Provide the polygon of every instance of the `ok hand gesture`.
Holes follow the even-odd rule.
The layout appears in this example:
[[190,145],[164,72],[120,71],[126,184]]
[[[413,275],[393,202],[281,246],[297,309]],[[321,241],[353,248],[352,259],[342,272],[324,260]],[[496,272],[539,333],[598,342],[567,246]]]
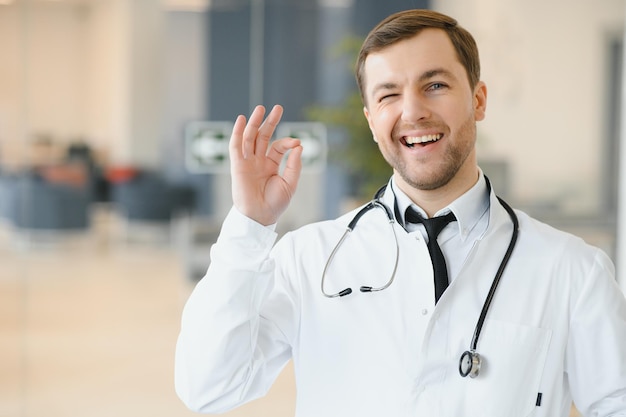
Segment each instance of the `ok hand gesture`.
[[[273,224],[285,210],[295,192],[300,175],[302,148],[298,139],[290,138],[281,138],[269,145],[270,140],[282,116],[283,108],[276,104],[264,121],[265,111],[264,106],[256,106],[247,123],[244,115],[238,116],[235,123],[229,145],[231,165],[232,189],[233,203],[241,213],[263,225]],[[289,150],[291,150],[286,162],[286,166],[281,176],[279,169],[282,159]]]

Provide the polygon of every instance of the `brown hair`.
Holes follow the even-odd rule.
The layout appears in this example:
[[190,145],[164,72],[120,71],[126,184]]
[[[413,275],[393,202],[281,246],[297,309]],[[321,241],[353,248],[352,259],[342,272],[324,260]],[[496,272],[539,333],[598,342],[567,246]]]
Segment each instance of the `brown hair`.
[[474,88],[480,79],[480,65],[478,49],[475,41],[471,34],[459,25],[456,20],[448,16],[434,11],[416,9],[398,12],[388,17],[382,21],[368,34],[361,47],[355,69],[357,82],[363,102],[366,103],[364,66],[367,56],[371,53],[379,51],[397,42],[414,37],[424,29],[435,28],[444,30],[450,39],[456,51],[458,59],[466,70],[470,86]]

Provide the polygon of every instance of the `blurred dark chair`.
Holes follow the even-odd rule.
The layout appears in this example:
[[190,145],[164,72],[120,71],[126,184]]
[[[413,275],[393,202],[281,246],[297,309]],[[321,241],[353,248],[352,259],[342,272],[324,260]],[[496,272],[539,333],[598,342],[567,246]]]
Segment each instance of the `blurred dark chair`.
[[86,230],[90,225],[89,207],[90,199],[90,194],[87,188],[73,186],[66,184],[49,182],[34,173],[26,173],[2,178],[0,189],[2,194],[0,198],[4,200],[0,209],[3,215],[16,227],[20,229],[39,230]]
[[0,218],[6,222],[12,222],[15,209],[14,194],[17,187],[17,176],[11,173],[2,173],[0,176]]
[[171,183],[157,173],[145,171],[141,171],[126,180],[115,183],[112,188],[112,201],[114,205],[127,220],[133,220],[153,222],[169,222],[177,213],[192,210],[194,203],[194,189],[188,186]]

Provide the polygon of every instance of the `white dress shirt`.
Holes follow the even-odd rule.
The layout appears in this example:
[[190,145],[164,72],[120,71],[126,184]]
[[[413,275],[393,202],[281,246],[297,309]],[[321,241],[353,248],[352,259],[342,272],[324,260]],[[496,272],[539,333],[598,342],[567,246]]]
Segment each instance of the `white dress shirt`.
[[[225,220],[220,236],[211,250],[211,263],[206,276],[199,282],[185,306],[176,352],[175,382],[178,395],[192,409],[203,412],[220,413],[264,395],[288,361],[293,358],[297,388],[296,417],[370,417],[391,416],[466,417],[568,417],[572,398],[585,416],[626,416],[626,302],[615,281],[613,265],[602,251],[518,212],[520,227],[518,242],[493,300],[477,346],[484,362],[480,375],[474,379],[460,377],[458,370],[459,357],[468,349],[483,302],[511,238],[512,221],[493,193],[489,194],[488,226],[475,236],[468,230],[468,253],[460,263],[449,250],[447,256],[455,272],[453,280],[435,307],[432,265],[422,234],[408,232],[398,223],[390,224],[382,210],[375,209],[364,215],[338,251],[326,275],[325,290],[331,294],[349,286],[355,291],[347,297],[329,299],[320,290],[322,270],[355,211],[334,220],[312,224],[287,234],[274,245],[277,234],[232,210]],[[377,293],[359,293],[360,285],[381,286],[389,279],[395,260],[394,228],[400,249],[396,278],[390,287]],[[381,200],[393,209],[394,194],[389,188]]]
[[[455,279],[472,248],[474,244],[487,229],[489,218],[489,189],[487,182],[481,171],[479,179],[473,187],[452,203],[437,212],[433,217],[442,216],[451,211],[453,212],[456,218],[456,222],[451,223],[442,230],[437,239],[445,259],[450,283]],[[406,223],[404,215],[409,205],[418,211],[424,218],[428,217],[425,211],[420,207],[412,202],[397,186],[393,180],[390,181],[397,206],[396,214],[399,218],[397,219],[409,233],[420,233],[423,239],[428,243],[428,235],[423,224]]]

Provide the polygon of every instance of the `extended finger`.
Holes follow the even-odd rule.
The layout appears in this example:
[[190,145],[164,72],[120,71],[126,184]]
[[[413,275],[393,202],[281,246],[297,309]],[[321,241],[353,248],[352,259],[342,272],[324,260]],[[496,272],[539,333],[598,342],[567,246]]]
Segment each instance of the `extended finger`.
[[267,151],[271,138],[282,116],[283,112],[283,108],[279,105],[275,105],[270,112],[265,120],[260,127],[258,133],[256,141],[255,150],[255,154],[260,155],[265,155]]
[[244,160],[255,152],[255,142],[256,142],[260,127],[261,127],[265,113],[265,107],[261,105],[257,105],[250,116],[249,120],[243,132],[242,152]]
[[236,120],[232,130],[231,137],[229,143],[229,149],[230,157],[238,159],[242,157],[242,151],[243,134],[246,124],[246,117],[243,115],[239,115]]

